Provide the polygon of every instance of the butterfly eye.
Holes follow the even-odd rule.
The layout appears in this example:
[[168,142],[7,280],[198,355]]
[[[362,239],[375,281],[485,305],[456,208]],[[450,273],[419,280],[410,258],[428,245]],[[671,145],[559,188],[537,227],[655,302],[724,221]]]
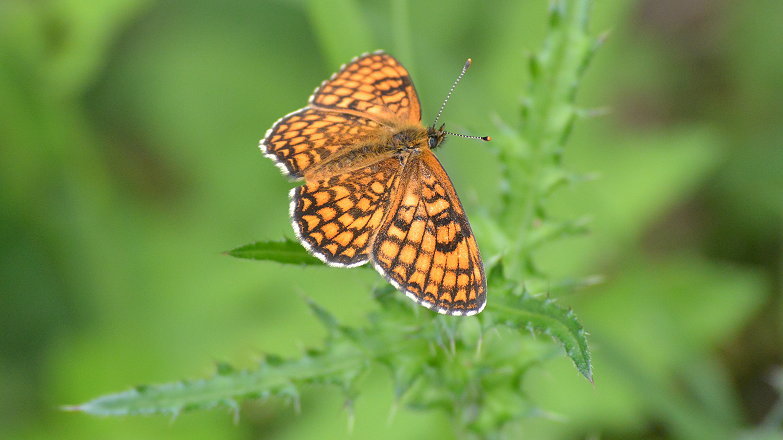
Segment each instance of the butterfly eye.
[[437,136],[433,135],[432,134],[429,138],[428,143],[430,148],[433,149],[438,146],[438,141]]

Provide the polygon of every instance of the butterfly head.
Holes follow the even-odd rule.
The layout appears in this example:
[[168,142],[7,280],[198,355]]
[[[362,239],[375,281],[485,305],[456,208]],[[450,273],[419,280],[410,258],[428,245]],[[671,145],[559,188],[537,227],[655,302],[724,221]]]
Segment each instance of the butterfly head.
[[443,130],[445,124],[442,124],[438,129],[434,125],[427,128],[427,132],[428,138],[428,145],[430,149],[434,149],[442,144],[445,139],[447,132]]

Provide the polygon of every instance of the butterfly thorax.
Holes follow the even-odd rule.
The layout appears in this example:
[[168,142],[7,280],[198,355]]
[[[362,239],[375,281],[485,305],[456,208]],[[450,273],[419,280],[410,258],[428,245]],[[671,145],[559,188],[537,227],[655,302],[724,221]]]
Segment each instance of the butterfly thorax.
[[430,142],[429,130],[420,125],[404,124],[392,124],[379,129],[374,136],[369,136],[362,141],[328,157],[324,162],[306,171],[305,176],[306,181],[318,181],[327,179],[332,176],[352,171],[394,157],[404,162],[413,155],[417,155],[424,149],[429,148]]
[[389,148],[399,152],[402,151],[419,149],[423,147],[427,146],[427,131],[423,127],[410,125],[395,130],[391,132]]

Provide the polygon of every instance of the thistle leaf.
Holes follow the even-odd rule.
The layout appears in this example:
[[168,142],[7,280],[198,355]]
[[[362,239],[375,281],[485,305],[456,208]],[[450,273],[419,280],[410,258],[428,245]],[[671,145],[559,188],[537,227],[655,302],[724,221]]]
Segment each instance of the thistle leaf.
[[321,261],[311,255],[298,243],[289,239],[285,239],[282,241],[261,241],[242,246],[226,252],[224,254],[239,258],[267,261],[273,261],[285,264],[310,265],[324,265]]
[[101,396],[83,404],[63,407],[65,410],[78,411],[103,416],[166,414],[175,415],[188,411],[221,407],[234,408],[237,400],[245,398],[265,398],[269,396],[277,396],[296,402],[292,397],[298,396],[298,385],[310,383],[323,383],[338,384],[350,389],[354,380],[365,368],[367,361],[361,351],[345,344],[329,344],[325,350],[296,359],[273,362],[262,362],[256,370],[237,370],[221,367],[218,373],[209,378],[190,381],[180,381],[162,384],[141,386],[122,392]]
[[572,310],[559,307],[553,299],[549,298],[543,299],[525,293],[512,299],[506,299],[489,304],[488,309],[494,312],[497,320],[509,326],[522,330],[530,330],[551,336],[562,345],[566,353],[571,359],[580,373],[591,382],[593,381],[591,358],[586,337],[586,332]]

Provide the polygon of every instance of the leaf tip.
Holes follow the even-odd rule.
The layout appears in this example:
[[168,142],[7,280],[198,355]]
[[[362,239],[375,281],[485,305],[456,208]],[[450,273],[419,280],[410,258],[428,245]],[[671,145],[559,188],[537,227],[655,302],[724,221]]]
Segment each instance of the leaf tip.
[[587,367],[589,368],[585,371],[581,371],[581,372],[586,379],[595,387],[595,383],[591,367]]

